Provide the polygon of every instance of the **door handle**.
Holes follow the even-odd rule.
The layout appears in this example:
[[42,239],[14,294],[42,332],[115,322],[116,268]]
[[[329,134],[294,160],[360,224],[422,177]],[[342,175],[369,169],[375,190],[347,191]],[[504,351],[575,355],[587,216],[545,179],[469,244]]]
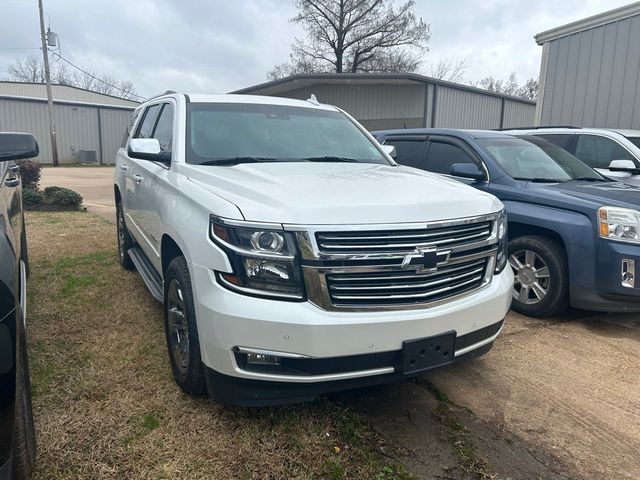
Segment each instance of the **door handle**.
[[144,178],[140,175],[136,174],[135,173],[132,177],[135,182],[135,183],[139,185],[143,179]]
[[126,164],[120,164],[120,168],[122,171],[126,171],[128,169],[128,165]]
[[13,164],[8,167],[8,170],[12,172],[16,172],[20,170],[20,166],[17,164]]
[[14,178],[9,178],[5,180],[5,185],[8,187],[15,187],[19,185],[20,183],[20,179],[16,177],[12,177]]

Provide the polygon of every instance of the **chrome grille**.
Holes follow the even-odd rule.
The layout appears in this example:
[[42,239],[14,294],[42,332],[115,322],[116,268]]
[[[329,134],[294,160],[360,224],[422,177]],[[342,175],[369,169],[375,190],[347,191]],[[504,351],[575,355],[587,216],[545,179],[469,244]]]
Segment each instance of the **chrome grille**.
[[419,274],[414,271],[397,270],[380,273],[343,273],[326,275],[326,282],[331,302],[334,306],[361,306],[422,304],[435,301],[472,290],[479,287],[482,283],[485,276],[487,261],[487,257],[440,268],[434,273]]
[[464,225],[423,229],[401,230],[324,232],[315,233],[319,250],[323,253],[332,254],[387,253],[400,253],[413,250],[417,247],[427,246],[442,247],[452,247],[485,240],[490,237],[492,228],[492,221]]

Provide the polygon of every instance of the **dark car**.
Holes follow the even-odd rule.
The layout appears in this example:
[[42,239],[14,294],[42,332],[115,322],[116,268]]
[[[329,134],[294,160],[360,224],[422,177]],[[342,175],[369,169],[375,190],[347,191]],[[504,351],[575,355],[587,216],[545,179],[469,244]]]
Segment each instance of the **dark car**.
[[545,316],[561,312],[569,305],[582,309],[617,312],[640,312],[640,284],[635,277],[635,268],[640,259],[640,189],[607,179],[558,146],[534,136],[515,136],[493,131],[464,131],[445,129],[409,129],[403,130],[372,132],[381,143],[394,146],[398,163],[446,175],[497,196],[506,206],[508,216],[509,261],[516,275],[513,294],[513,309],[530,316]]
[[28,270],[27,247],[21,196],[21,180],[15,160],[38,156],[38,146],[32,134],[0,133],[0,480],[26,478],[32,470],[36,452],[34,427],[31,404],[31,391],[27,358],[25,317],[26,303],[26,278]]

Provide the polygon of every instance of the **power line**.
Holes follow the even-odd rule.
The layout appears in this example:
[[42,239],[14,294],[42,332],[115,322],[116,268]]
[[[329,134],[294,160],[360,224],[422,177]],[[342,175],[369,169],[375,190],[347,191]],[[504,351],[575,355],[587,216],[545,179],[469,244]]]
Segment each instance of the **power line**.
[[100,82],[122,93],[142,100],[146,100],[146,98],[123,89],[107,82],[99,78],[85,70],[63,57],[58,53],[52,53],[52,57],[57,61],[58,59],[64,61],[72,67],[76,69],[95,80]]

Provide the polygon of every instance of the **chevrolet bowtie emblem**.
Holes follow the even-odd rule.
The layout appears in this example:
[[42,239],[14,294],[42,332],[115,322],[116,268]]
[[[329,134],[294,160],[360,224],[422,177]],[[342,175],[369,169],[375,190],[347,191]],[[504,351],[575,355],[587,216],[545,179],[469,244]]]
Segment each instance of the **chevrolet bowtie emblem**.
[[439,263],[448,261],[450,253],[450,251],[439,251],[434,247],[429,247],[423,248],[417,247],[415,252],[405,256],[401,265],[401,269],[413,269],[417,272],[427,271],[431,272],[436,271]]

